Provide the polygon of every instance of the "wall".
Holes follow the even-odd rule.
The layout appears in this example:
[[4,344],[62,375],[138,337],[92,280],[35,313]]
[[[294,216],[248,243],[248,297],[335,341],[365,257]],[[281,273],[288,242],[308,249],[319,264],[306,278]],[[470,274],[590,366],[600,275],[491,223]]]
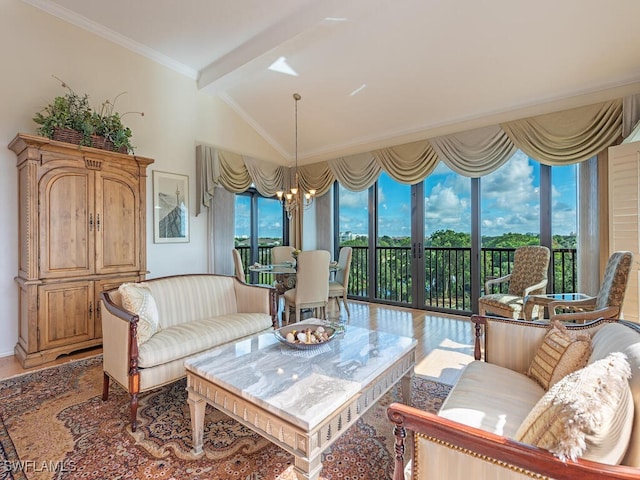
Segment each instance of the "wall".
[[[261,137],[218,98],[198,92],[195,81],[17,0],[1,0],[0,5],[0,56],[3,65],[2,86],[0,90],[0,142],[5,148],[0,148],[0,204],[4,206],[1,210],[0,249],[0,356],[12,355],[17,338],[17,287],[14,281],[18,266],[17,209],[17,177],[14,154],[5,147],[18,132],[35,134],[37,125],[31,120],[35,113],[65,91],[51,75],[61,78],[77,93],[89,95],[95,109],[105,100],[127,91],[117,101],[116,112],[144,111],[145,116],[127,115],[122,121],[132,129],[137,154],[155,159],[155,163],[150,166],[147,182],[147,244],[149,277],[191,272],[204,272],[207,268],[206,235],[206,215],[193,216],[195,201],[195,145],[204,143],[278,163],[285,162]],[[191,212],[190,225],[190,242],[178,244],[154,244],[152,222],[152,173],[153,169],[189,175]]]

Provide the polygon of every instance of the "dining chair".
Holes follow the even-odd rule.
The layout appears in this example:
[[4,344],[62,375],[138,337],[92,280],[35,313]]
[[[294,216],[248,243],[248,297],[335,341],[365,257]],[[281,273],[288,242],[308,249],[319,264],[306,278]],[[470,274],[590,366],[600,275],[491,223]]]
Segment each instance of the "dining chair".
[[246,279],[242,260],[241,256],[238,250],[234,248],[232,250],[232,254],[234,263],[235,271],[235,275],[241,282],[246,283]]
[[[524,319],[524,299],[529,295],[541,294],[545,292],[548,279],[548,270],[550,258],[550,250],[544,246],[523,246],[515,249],[512,272],[507,275],[495,279],[491,279],[485,282],[485,294],[478,301],[480,315],[492,314],[517,319]],[[491,286],[508,282],[508,293],[501,293],[491,294]]]
[[300,252],[297,260],[296,287],[284,293],[284,304],[285,323],[288,324],[290,316],[290,309],[295,307],[295,317],[296,321],[300,321],[301,308],[310,308],[315,310],[316,317],[318,308],[322,310],[322,318],[326,320],[326,307],[328,303],[329,287],[329,272],[330,252],[323,250],[310,250]]
[[338,310],[340,310],[340,296],[341,298],[349,319],[350,317],[350,313],[347,301],[348,286],[349,280],[349,275],[352,257],[352,247],[342,247],[340,250],[338,260],[338,269],[335,273],[334,281],[329,281],[329,299],[334,298],[338,306]]
[[294,260],[292,254],[295,248],[291,246],[276,246],[271,249],[271,264],[280,264],[286,262],[290,262]]
[[621,313],[633,258],[632,251],[618,251],[611,254],[606,265],[601,286],[596,296],[580,300],[561,300],[552,302],[548,304],[550,320],[582,322],[603,318],[619,318]]

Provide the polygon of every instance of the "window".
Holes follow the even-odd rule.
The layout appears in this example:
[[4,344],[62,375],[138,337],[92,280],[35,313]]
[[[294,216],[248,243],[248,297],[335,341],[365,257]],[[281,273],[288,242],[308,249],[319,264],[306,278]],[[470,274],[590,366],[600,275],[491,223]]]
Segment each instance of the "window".
[[[275,198],[262,197],[256,190],[251,189],[236,196],[235,205],[235,246],[240,253],[245,269],[245,275],[249,274],[247,266],[257,262],[266,264],[270,263],[271,253],[271,248],[284,243],[285,218],[280,202]],[[270,278],[257,278],[257,275],[252,273],[251,283],[269,283]]]

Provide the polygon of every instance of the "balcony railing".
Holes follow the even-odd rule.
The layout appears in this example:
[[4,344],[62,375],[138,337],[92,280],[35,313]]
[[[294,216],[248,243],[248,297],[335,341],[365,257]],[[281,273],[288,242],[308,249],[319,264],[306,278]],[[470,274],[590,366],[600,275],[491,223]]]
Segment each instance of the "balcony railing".
[[[377,247],[375,258],[375,283],[371,285],[369,271],[369,246],[353,246],[352,260],[348,293],[352,298],[410,305],[414,302],[412,291],[413,286],[412,261],[414,253],[410,247]],[[423,253],[425,266],[424,279],[424,305],[429,308],[452,310],[468,313],[472,311],[471,298],[471,249],[466,247],[425,247]],[[576,249],[561,248],[552,250],[552,264],[553,276],[547,289],[550,293],[569,292],[576,292],[577,270]],[[482,248],[480,260],[480,285],[483,290],[485,281],[489,277],[499,277],[510,273],[513,263],[514,248]],[[265,264],[270,263],[272,246],[260,246],[258,252],[258,262]],[[245,274],[249,275],[248,266],[252,264],[250,247],[238,247],[245,267]],[[273,280],[269,274],[253,274],[254,278],[249,276],[251,283],[269,283]]]

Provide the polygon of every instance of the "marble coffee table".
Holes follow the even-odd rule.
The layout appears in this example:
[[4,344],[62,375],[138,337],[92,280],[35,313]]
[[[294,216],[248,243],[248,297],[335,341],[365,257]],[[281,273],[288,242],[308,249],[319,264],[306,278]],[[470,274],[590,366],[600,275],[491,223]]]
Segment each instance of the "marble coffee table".
[[[298,479],[318,479],[322,468],[321,454],[327,448],[393,386],[400,380],[404,400],[409,403],[417,342],[411,338],[347,325],[345,333],[341,333],[332,341],[313,350],[297,350],[280,343],[271,331],[218,347],[193,357],[185,361],[188,397],[191,416],[194,453],[202,453],[205,408],[208,403],[295,456],[294,468]],[[299,324],[324,323],[316,319],[309,319]]]

